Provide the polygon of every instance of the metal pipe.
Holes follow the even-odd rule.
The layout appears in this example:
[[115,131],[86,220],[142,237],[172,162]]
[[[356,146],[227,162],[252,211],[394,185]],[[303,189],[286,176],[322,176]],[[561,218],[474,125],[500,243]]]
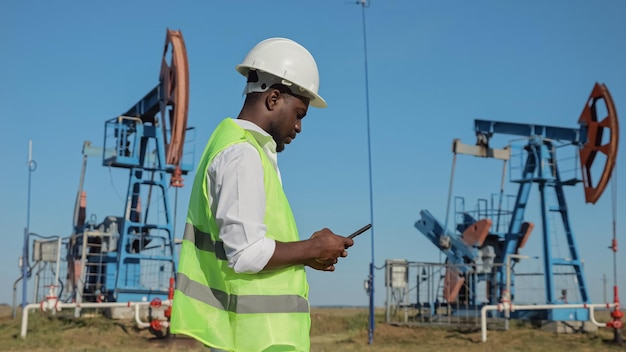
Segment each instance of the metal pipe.
[[[531,258],[523,255],[513,254],[507,255],[506,264],[506,296],[503,301],[504,304],[510,304],[512,300],[511,289],[511,258],[518,259],[526,259]],[[507,309],[505,312],[505,330],[508,330],[509,328],[510,310]],[[500,294],[504,297],[504,293]]]
[[82,236],[81,263],[79,280],[76,286],[78,292],[75,293],[75,299],[77,304],[77,308],[75,310],[74,315],[76,318],[80,317],[80,308],[82,304],[83,295],[86,281],[87,270],[86,267],[87,259],[86,261],[87,241],[88,243],[87,231],[83,230]]
[[[588,309],[590,313],[592,323],[600,327],[606,327],[606,323],[598,323],[593,315],[595,307],[604,307],[608,309],[615,307],[616,303],[607,303],[605,304],[555,304],[533,305],[523,305],[515,306],[515,310],[533,310],[554,309],[577,308],[581,308]],[[487,331],[486,312],[492,310],[504,310],[509,311],[513,310],[513,306],[511,305],[507,307],[501,304],[496,305],[486,305],[481,308],[481,328],[482,342],[486,342],[487,338]]]
[[[148,306],[152,304],[152,302],[114,302],[92,303],[84,303],[80,304],[76,303],[63,303],[55,299],[43,301],[38,304],[35,303],[26,305],[22,312],[22,323],[20,337],[25,338],[27,333],[28,315],[28,310],[35,308],[39,308],[43,310],[49,309],[59,311],[65,308],[103,308],[126,307],[131,307],[135,308],[136,316],[136,320],[140,328],[141,327],[149,327],[150,325],[140,321],[138,317],[138,310],[140,306]],[[169,306],[173,302],[170,300],[161,301],[161,305]]]
[[54,284],[55,285],[60,282],[59,281],[60,264],[61,256],[62,239],[60,236],[58,239],[57,255],[56,262],[55,277],[53,285]]
[[135,305],[134,307],[135,313],[135,319],[136,323],[139,328],[145,328],[150,327],[150,323],[146,323],[142,321],[141,320],[139,314],[140,316],[139,307],[140,307],[139,305]]
[[[140,315],[140,310],[139,312],[140,307],[147,304],[134,304],[135,316],[135,320],[137,327],[142,328],[147,328],[153,326],[152,322],[147,323],[141,320]],[[171,307],[172,303],[171,299],[163,301],[159,301],[159,306],[155,307],[152,302],[140,302],[143,303],[148,303],[151,307],[156,308],[160,308],[164,306]],[[169,326],[168,322],[160,321],[159,325],[164,327]]]
[[17,292],[17,286],[20,280],[24,277],[20,276],[14,283],[13,288],[13,299],[12,314],[12,318],[15,319],[16,317],[16,310]]
[[499,198],[498,211],[496,215],[496,231],[500,231],[500,217],[502,210],[502,203],[504,194],[504,190],[506,175],[507,160],[503,160],[503,168],[501,180],[501,184]]
[[29,233],[30,229],[30,211],[31,189],[31,184],[32,174],[36,169],[37,164],[32,158],[32,140],[29,140],[28,163],[28,181],[27,204],[27,218],[26,227],[24,231],[24,240],[22,258],[22,308],[24,309],[27,303],[27,276],[29,273],[27,269],[29,267],[28,262],[29,262],[28,257]]
[[40,277],[40,273],[44,270],[46,269],[47,263],[45,263],[42,265],[40,265],[41,262],[37,261],[33,266],[33,271],[36,267],[37,268],[36,275],[34,275],[33,296],[33,300],[32,298],[33,303],[39,302],[38,301],[38,293]]
[[[370,223],[374,226],[374,207],[373,188],[372,165],[371,136],[369,85],[368,55],[367,44],[366,25],[365,8],[370,6],[369,0],[361,0],[357,3],[360,3],[362,10],[363,45],[364,51],[364,63],[365,85],[366,114],[367,128],[368,162],[369,188],[370,204]],[[368,342],[369,346],[373,344],[375,325],[375,295],[374,279],[375,269],[375,246],[374,242],[375,226],[371,231],[371,252],[370,275],[371,286],[370,284],[369,311],[369,321]]]

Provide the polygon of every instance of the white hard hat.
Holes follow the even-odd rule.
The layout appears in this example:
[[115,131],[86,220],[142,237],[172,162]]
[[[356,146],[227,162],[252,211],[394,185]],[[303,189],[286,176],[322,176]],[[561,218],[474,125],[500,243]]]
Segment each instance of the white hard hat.
[[319,83],[319,75],[317,65],[313,57],[307,49],[292,40],[284,38],[270,38],[260,42],[247,54],[242,63],[236,66],[237,71],[246,77],[252,69],[257,72],[258,80],[254,82],[248,82],[244,90],[244,94],[255,92],[264,92],[276,83],[282,84],[290,88],[293,94],[304,96],[310,99],[310,105],[319,108],[324,108],[328,106],[323,98],[318,95]]

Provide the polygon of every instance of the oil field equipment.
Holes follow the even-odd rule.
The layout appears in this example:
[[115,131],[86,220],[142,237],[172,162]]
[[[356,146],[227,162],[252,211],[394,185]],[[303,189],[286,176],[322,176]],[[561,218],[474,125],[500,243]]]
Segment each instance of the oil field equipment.
[[[183,176],[193,169],[193,157],[189,150],[182,152],[190,140],[184,140],[192,129],[187,127],[187,118],[189,94],[189,77],[186,49],[181,31],[167,29],[158,85],[154,88],[124,113],[105,122],[104,146],[100,148],[93,147],[88,141],[83,144],[83,163],[73,220],[74,230],[68,241],[67,254],[67,283],[65,288],[70,299],[78,303],[85,302],[142,302],[168,298],[170,280],[176,274],[175,219],[168,194],[171,186],[176,191],[183,186]],[[86,193],[83,189],[87,160],[89,156],[102,156],[102,165],[107,167],[129,169],[129,178],[123,214],[104,217],[100,223],[96,223],[94,217],[87,218]]]
[[[568,128],[529,124],[482,120],[475,120],[474,127],[477,138],[477,145],[466,145],[455,139],[453,145],[453,154],[465,154],[503,160],[512,169],[513,163],[509,161],[516,154],[520,161],[516,174],[509,173],[512,182],[519,184],[512,210],[506,213],[502,211],[502,192],[491,211],[468,212],[463,209],[455,214],[455,232],[447,229],[447,218],[443,224],[425,209],[420,212],[421,217],[414,226],[445,255],[447,267],[443,287],[443,299],[448,305],[462,300],[466,306],[479,306],[483,304],[509,304],[515,296],[515,273],[509,268],[520,260],[522,250],[533,230],[534,224],[525,220],[529,197],[534,184],[538,185],[542,228],[542,266],[546,305],[590,303],[590,299],[581,258],[579,254],[564,193],[564,187],[583,183],[586,202],[596,203],[607,186],[615,165],[618,145],[618,119],[611,95],[605,85],[596,83],[578,121],[580,128]],[[589,321],[589,309],[580,308],[532,310],[532,318],[553,321]],[[564,146],[572,146],[577,149],[574,162],[580,161],[580,167],[576,166],[574,178],[563,179],[557,160],[557,150]],[[560,257],[554,252],[551,237],[551,223],[549,215],[552,211],[561,222],[567,244],[567,255]],[[502,149],[490,148],[489,141],[496,133],[522,137],[523,144],[516,153],[510,145]],[[573,280],[576,290],[568,296],[555,285],[555,278],[559,275],[569,275]],[[600,160],[602,155],[607,160],[599,177],[595,180],[591,170],[595,160]],[[480,281],[486,282],[487,301],[479,302],[475,294]],[[528,312],[510,311],[512,317],[529,317]]]

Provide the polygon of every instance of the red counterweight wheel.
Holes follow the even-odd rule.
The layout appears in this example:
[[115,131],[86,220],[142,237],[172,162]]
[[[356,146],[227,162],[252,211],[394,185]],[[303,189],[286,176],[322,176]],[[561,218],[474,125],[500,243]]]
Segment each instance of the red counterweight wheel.
[[[578,123],[587,127],[587,141],[579,153],[581,164],[583,179],[586,202],[595,204],[602,194],[606,187],[611,177],[616,160],[618,146],[619,134],[618,118],[612,98],[607,87],[603,84],[596,83],[584,108],[579,119]],[[602,174],[594,186],[594,180],[592,180],[591,169],[598,153],[604,154],[607,159]],[[598,116],[598,103],[603,100],[607,111],[607,116],[601,119]],[[608,140],[603,140],[604,133],[609,133]]]
[[[166,163],[175,166],[171,181],[171,186],[178,187],[183,186],[180,168],[187,124],[187,120],[189,97],[189,75],[187,55],[182,32],[168,29],[167,32],[160,74],[160,80],[164,99],[161,104],[161,109],[160,113],[163,126],[164,139],[166,144]],[[168,131],[170,131],[170,137],[168,141]]]

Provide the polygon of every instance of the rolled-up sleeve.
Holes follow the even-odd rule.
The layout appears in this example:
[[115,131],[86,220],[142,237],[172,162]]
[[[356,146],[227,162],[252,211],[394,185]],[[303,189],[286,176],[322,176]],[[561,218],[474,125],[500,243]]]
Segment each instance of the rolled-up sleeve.
[[264,184],[263,169],[259,153],[253,146],[247,143],[237,143],[220,152],[213,160],[208,169],[207,187],[211,209],[215,215],[219,230],[219,237],[223,242],[229,266],[239,273],[255,273],[261,271],[267,264],[275,250],[275,240],[266,237],[267,228],[264,222],[266,200]]

